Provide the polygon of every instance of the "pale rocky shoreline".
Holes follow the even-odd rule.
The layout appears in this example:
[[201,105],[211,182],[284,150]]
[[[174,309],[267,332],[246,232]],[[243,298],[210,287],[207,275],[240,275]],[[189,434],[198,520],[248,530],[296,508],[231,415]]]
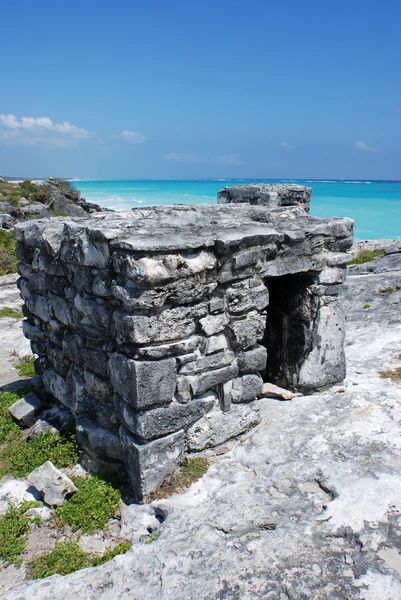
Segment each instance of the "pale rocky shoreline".
[[[303,600],[338,599],[391,600],[401,598],[401,431],[401,384],[379,377],[378,371],[400,367],[401,339],[401,242],[396,240],[376,240],[356,243],[356,249],[378,247],[386,249],[385,255],[370,262],[350,267],[344,299],[348,322],[346,342],[347,376],[343,386],[286,402],[261,400],[262,424],[251,434],[229,444],[229,452],[216,457],[208,473],[185,493],[149,505],[132,507],[130,527],[138,532],[163,513],[165,519],[158,527],[158,538],[151,544],[135,543],[127,553],[102,566],[25,584],[14,589],[16,579],[4,584],[2,597],[11,600],[103,599],[244,600],[258,598]],[[1,318],[1,385],[19,379],[10,362],[13,338],[17,353],[25,353],[20,325]],[[0,286],[0,306],[19,306],[21,302],[11,280]],[[379,293],[385,289],[395,289],[389,293]]]

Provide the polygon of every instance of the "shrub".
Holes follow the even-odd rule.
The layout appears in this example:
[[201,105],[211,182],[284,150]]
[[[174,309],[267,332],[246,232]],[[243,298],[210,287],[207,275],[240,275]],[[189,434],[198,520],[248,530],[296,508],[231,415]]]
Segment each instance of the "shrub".
[[68,467],[73,465],[78,461],[79,455],[77,444],[74,436],[69,433],[64,433],[59,436],[51,431],[48,431],[43,434],[39,435],[31,440],[27,441],[21,437],[13,439],[6,445],[0,449],[0,478],[8,473],[16,477],[25,477],[33,470],[49,460],[58,468]]
[[0,275],[4,275],[14,273],[16,272],[16,266],[18,262],[16,254],[16,242],[15,235],[13,231],[7,231],[3,229],[0,229]]
[[112,550],[106,550],[102,556],[91,559],[87,553],[83,551],[76,542],[65,542],[57,544],[50,553],[34,557],[30,564],[33,579],[38,579],[51,576],[55,574],[66,575],[82,568],[102,565],[117,556],[126,553],[131,546],[129,542],[122,542]]
[[22,312],[11,307],[3,307],[0,311],[0,318],[5,318],[22,319],[23,317]]
[[372,260],[385,254],[385,249],[376,249],[374,250],[361,250],[351,261],[347,263],[347,265],[362,264],[372,261]]
[[51,576],[55,574],[66,575],[71,573],[79,569],[90,566],[88,554],[82,550],[76,542],[66,542],[57,544],[50,553],[34,557],[31,563],[32,575],[33,580]]
[[18,370],[21,377],[35,377],[35,367],[34,369],[35,355],[26,355],[21,358],[19,362],[13,366]]
[[13,563],[17,566],[22,565],[22,560],[19,555],[24,551],[25,547],[27,533],[30,527],[30,520],[25,514],[28,509],[39,506],[39,503],[34,501],[26,501],[18,505],[12,504],[5,514],[0,516],[0,557],[6,565]]
[[382,378],[388,378],[392,380],[390,381],[397,382],[401,382],[401,367],[397,367],[396,369],[390,370],[380,371],[378,375]]
[[109,483],[97,476],[72,478],[78,490],[64,505],[56,510],[56,516],[63,525],[67,524],[75,531],[79,529],[86,533],[93,533],[96,529],[104,527],[104,526],[118,508],[121,498],[120,492],[112,487]]

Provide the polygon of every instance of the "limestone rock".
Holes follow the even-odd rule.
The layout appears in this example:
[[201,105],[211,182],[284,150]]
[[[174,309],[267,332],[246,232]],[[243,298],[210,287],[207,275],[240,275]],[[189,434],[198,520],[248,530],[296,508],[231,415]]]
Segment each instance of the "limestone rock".
[[31,484],[26,478],[15,478],[11,476],[5,476],[0,481],[0,514],[4,514],[8,510],[10,503],[17,504],[24,501],[37,501],[41,499],[41,495]]
[[30,429],[28,436],[29,440],[47,431],[51,431],[56,434],[59,434],[67,425],[71,417],[71,412],[66,409],[59,406],[53,406],[41,413],[38,419]]
[[270,383],[264,383],[259,397],[270,398],[276,398],[282,400],[291,400],[296,397],[303,395],[298,393],[294,393],[289,390],[280,387],[274,384]]
[[31,392],[16,402],[12,405],[8,409],[10,413],[19,424],[23,427],[30,427],[35,422],[35,418],[38,413],[40,409],[42,404],[40,399],[32,392]]
[[136,543],[144,541],[148,538],[150,534],[156,532],[160,526],[160,520],[156,516],[154,508],[149,505],[141,505],[133,504],[128,506],[124,506],[121,511],[121,527],[119,537],[132,543]]
[[140,501],[164,479],[164,477],[174,472],[177,467],[178,462],[183,453],[184,449],[185,435],[183,430],[177,432],[162,438],[157,439],[145,444],[141,443],[125,428],[121,426],[120,433],[120,437],[125,457],[129,478],[137,500]]
[[187,442],[189,451],[200,451],[206,448],[218,446],[256,426],[260,421],[259,407],[257,402],[253,402],[245,405],[234,405],[228,413],[224,413],[220,410],[214,410],[195,423],[188,431],[188,436]]
[[55,467],[51,461],[46,461],[45,463],[33,471],[28,475],[28,479],[35,487],[39,491],[43,493],[44,501],[51,506],[61,506],[66,502],[67,498],[79,489],[74,484],[65,474]]

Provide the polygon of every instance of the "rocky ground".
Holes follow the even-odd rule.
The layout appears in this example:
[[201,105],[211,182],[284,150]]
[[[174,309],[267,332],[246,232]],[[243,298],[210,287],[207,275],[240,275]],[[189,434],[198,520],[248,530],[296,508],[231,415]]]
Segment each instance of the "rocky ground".
[[[58,576],[5,590],[1,597],[11,600],[70,600],[74,599],[129,600],[243,600],[261,598],[276,600],[315,600],[332,599],[395,600],[401,598],[401,447],[401,384],[379,376],[378,372],[401,367],[401,244],[381,241],[374,244],[387,249],[387,254],[368,263],[350,268],[344,300],[348,319],[346,350],[348,370],[345,384],[323,392],[285,402],[270,399],[261,401],[263,421],[254,432],[233,443],[228,452],[215,457],[207,474],[185,493],[144,506],[132,505],[123,524],[135,543],[127,553],[100,567],[82,570],[65,577]],[[153,543],[143,544],[144,532],[157,532]],[[19,341],[20,330],[15,328],[15,339]]]

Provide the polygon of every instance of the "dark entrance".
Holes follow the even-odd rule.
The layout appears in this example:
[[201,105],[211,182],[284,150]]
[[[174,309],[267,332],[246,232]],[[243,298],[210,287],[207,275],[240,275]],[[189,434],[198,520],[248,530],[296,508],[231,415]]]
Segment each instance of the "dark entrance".
[[297,390],[299,369],[312,348],[314,324],[318,310],[318,297],[316,293],[316,272],[267,278],[264,282],[268,289],[270,298],[267,313],[266,329],[263,343],[267,349],[268,356],[266,368],[262,375],[265,381],[271,382],[288,389]]

